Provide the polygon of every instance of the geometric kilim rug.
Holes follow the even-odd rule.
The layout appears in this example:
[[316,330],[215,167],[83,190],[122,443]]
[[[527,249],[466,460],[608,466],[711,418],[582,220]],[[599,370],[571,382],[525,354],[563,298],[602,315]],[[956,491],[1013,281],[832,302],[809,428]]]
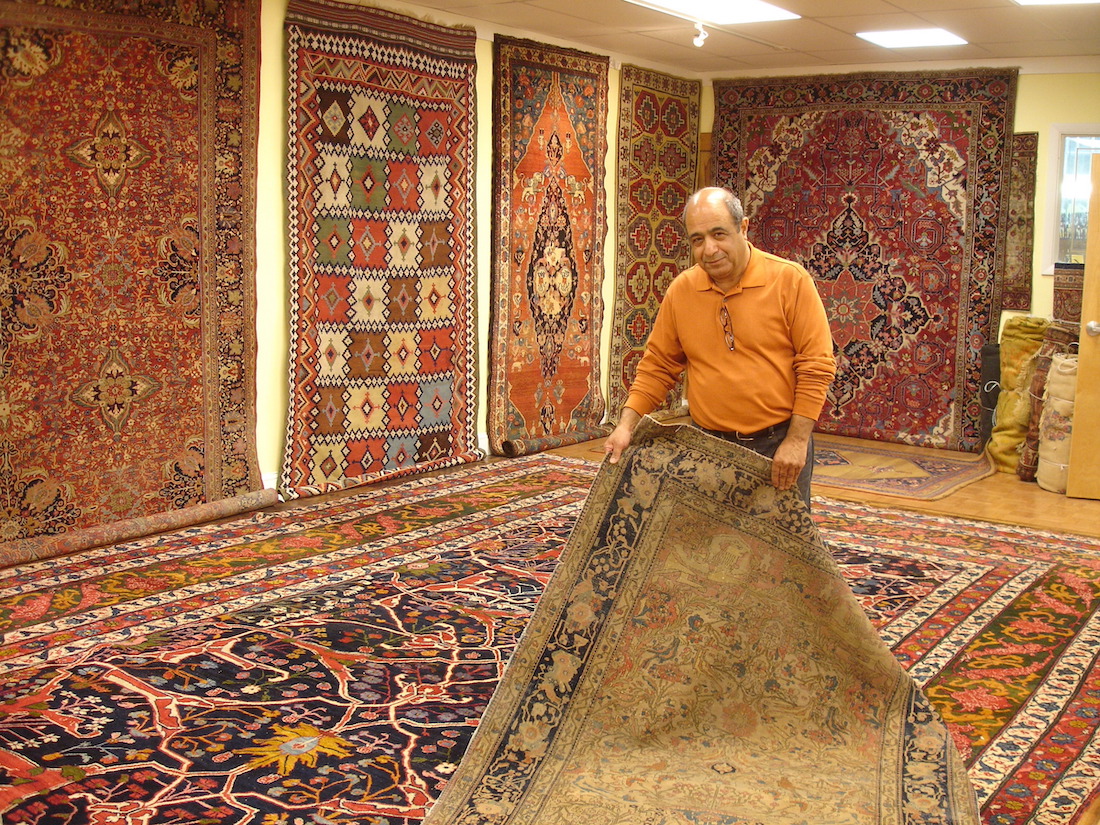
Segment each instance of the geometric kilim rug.
[[419,21],[397,13],[323,0],[293,0],[286,22],[290,93],[289,158],[291,313],[290,404],[281,489],[289,497],[306,496],[479,459],[473,415],[476,369],[474,342],[473,193],[475,33]]
[[[625,403],[660,303],[672,279],[690,264],[690,253],[682,225],[682,213],[688,197],[695,188],[698,152],[700,81],[682,79],[624,63],[621,70],[617,153],[618,187],[616,283],[609,361],[609,409],[616,417]],[[682,390],[673,390],[668,406],[675,411],[682,407]]]
[[[254,825],[313,823],[415,825],[452,776],[578,517],[599,465],[540,453],[496,464],[474,463],[333,499],[310,499],[269,511],[8,569],[0,580],[0,815],[5,825],[164,822]],[[966,764],[985,822],[1001,825],[1072,825],[1083,808],[1100,800],[1100,662],[1100,545],[1093,539],[911,513],[817,498],[812,513],[824,542],[867,616],[945,721]],[[675,666],[675,651],[656,652]],[[670,615],[654,603],[652,619]]]
[[976,481],[993,474],[996,470],[985,453],[975,454],[928,448],[917,448],[886,442],[876,443],[815,433],[814,471],[813,484],[839,490],[860,491],[919,500],[936,500],[951,494]]
[[604,463],[554,574],[458,769],[424,825],[508,825],[597,821],[687,825],[691,823],[887,823],[921,821],[978,825],[975,795],[947,726],[883,642],[823,543],[805,505],[793,490],[779,491],[769,483],[770,460],[687,425],[663,426],[646,418],[619,464]]
[[109,0],[66,2],[0,2],[0,354],[0,544],[19,543],[10,555],[29,558],[83,544],[81,532],[125,523],[129,534],[156,531],[158,517],[245,495],[261,488],[255,438],[255,353],[254,232],[258,80],[259,3],[254,0],[213,0],[201,3],[134,3]]
[[604,184],[609,58],[584,52],[499,36],[494,39],[493,241],[487,433],[493,454],[516,456],[588,440],[608,434],[603,423],[605,408],[599,373],[602,314],[601,285],[606,224]]
[[818,428],[824,433],[970,452],[981,451],[981,347],[997,337],[1009,212],[1012,131],[1017,75],[1016,69],[978,69],[936,72],[859,74],[716,81],[714,153],[717,180],[742,196],[752,232],[762,249],[800,261],[814,276],[830,319],[838,367]]
[[1016,133],[1012,136],[1009,211],[1009,221],[1007,235],[1002,309],[1007,310],[1029,311],[1031,307],[1035,211],[1036,172],[1038,148],[1038,132]]

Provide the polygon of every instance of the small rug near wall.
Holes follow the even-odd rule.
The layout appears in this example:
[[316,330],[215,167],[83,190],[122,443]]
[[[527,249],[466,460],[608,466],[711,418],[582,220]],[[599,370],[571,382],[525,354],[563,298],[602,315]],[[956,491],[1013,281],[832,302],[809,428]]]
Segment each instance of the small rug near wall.
[[[623,408],[663,296],[673,278],[692,262],[683,226],[683,210],[695,184],[698,162],[700,81],[679,78],[627,64],[621,68],[617,157],[618,186],[616,281],[609,359],[609,409],[614,416]],[[683,406],[683,388],[677,388],[670,396],[667,408],[676,412]]]
[[476,386],[474,339],[473,193],[475,33],[423,22],[393,12],[324,0],[292,0],[286,16],[290,101],[289,187],[291,303],[290,407],[280,490],[288,497],[306,496],[386,478],[450,466],[479,458],[473,409]]
[[815,487],[821,486],[827,496],[831,490],[858,491],[919,500],[934,500],[942,498],[994,473],[995,469],[985,453],[976,454],[929,448],[917,448],[894,443],[876,442],[815,433],[815,461],[813,481]]
[[0,268],[4,284],[0,308],[0,557],[33,558],[87,545],[91,534],[123,523],[141,531],[205,505],[248,496],[261,487],[255,436],[255,350],[254,229],[258,84],[258,3],[253,0],[215,0],[199,4],[79,1],[0,4]]
[[425,825],[490,825],[587,822],[642,823],[882,823],[917,821],[978,825],[974,791],[944,722],[883,642],[824,545],[800,496],[770,486],[770,461],[684,424],[665,427],[646,418],[620,463],[603,465],[549,587],[543,595],[460,767],[425,820]]
[[[544,453],[499,463],[478,462],[337,498],[308,499],[267,512],[7,570],[0,593],[0,812],[4,825],[175,822],[235,825],[324,821],[338,825],[416,825],[452,775],[582,508],[597,466]],[[1100,798],[1100,777],[1096,775],[1100,544],[1080,537],[908,513],[817,498],[813,514],[826,544],[869,617],[945,718],[976,787],[985,822],[1000,825],[1079,825],[1079,812]]]
[[1011,163],[1008,208],[1009,212],[1002,294],[1002,309],[1028,312],[1031,308],[1035,220],[1034,207],[1039,136],[1036,132],[1014,133],[1011,143]]
[[606,220],[604,186],[609,59],[604,56],[500,36],[494,40],[494,125],[493,242],[488,399],[488,438],[493,453],[515,456],[588,440],[608,433],[602,425],[606,408],[600,380],[600,341],[603,311],[601,288]]
[[814,276],[832,324],[839,370],[818,425],[822,432],[858,438],[882,438],[916,445],[975,452],[981,448],[981,349],[998,334],[1009,208],[1012,130],[1017,74],[1012,68],[934,72],[856,74],[715,81],[714,154],[718,181],[741,194],[750,220],[750,236],[763,249],[801,262]]

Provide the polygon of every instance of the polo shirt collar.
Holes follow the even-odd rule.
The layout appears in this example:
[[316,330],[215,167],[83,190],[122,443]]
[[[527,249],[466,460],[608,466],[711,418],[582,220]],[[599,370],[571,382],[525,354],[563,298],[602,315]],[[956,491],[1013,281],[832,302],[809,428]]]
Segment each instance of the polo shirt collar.
[[[752,243],[748,242],[750,250],[750,257],[745,270],[737,286],[732,289],[735,292],[745,288],[763,286],[767,282],[764,270],[758,265],[761,259],[761,255]],[[704,292],[713,289],[718,290],[704,269],[698,264],[694,264],[687,272],[691,284],[698,292]]]

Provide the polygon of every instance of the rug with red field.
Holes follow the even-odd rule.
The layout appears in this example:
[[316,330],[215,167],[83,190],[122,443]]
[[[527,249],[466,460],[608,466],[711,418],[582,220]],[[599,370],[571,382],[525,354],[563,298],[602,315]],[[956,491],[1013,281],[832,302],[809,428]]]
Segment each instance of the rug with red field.
[[[597,464],[541,454],[497,463],[477,463],[384,488],[122,544],[5,570],[0,607],[0,813],[5,823],[143,822],[306,823],[321,815],[330,823],[418,823],[455,769],[584,504]],[[968,767],[986,824],[1072,825],[1084,807],[1100,798],[1100,666],[1100,546],[1094,540],[817,499],[813,509],[820,532],[873,623],[946,721]]]
[[765,250],[801,262],[813,275],[830,319],[838,369],[818,426],[829,434],[972,452],[981,451],[981,347],[996,339],[1001,307],[1009,207],[1012,132],[1017,70],[980,69],[916,73],[893,72],[722,80],[715,82],[714,157],[717,181],[742,195],[751,240]]

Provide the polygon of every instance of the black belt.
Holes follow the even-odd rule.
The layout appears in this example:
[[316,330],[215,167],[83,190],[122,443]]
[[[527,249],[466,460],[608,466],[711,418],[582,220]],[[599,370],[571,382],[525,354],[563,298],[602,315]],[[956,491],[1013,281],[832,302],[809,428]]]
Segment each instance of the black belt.
[[785,421],[752,433],[743,433],[736,431],[727,431],[726,434],[730,439],[740,441],[750,441],[776,437],[784,435],[789,427],[789,421]]

